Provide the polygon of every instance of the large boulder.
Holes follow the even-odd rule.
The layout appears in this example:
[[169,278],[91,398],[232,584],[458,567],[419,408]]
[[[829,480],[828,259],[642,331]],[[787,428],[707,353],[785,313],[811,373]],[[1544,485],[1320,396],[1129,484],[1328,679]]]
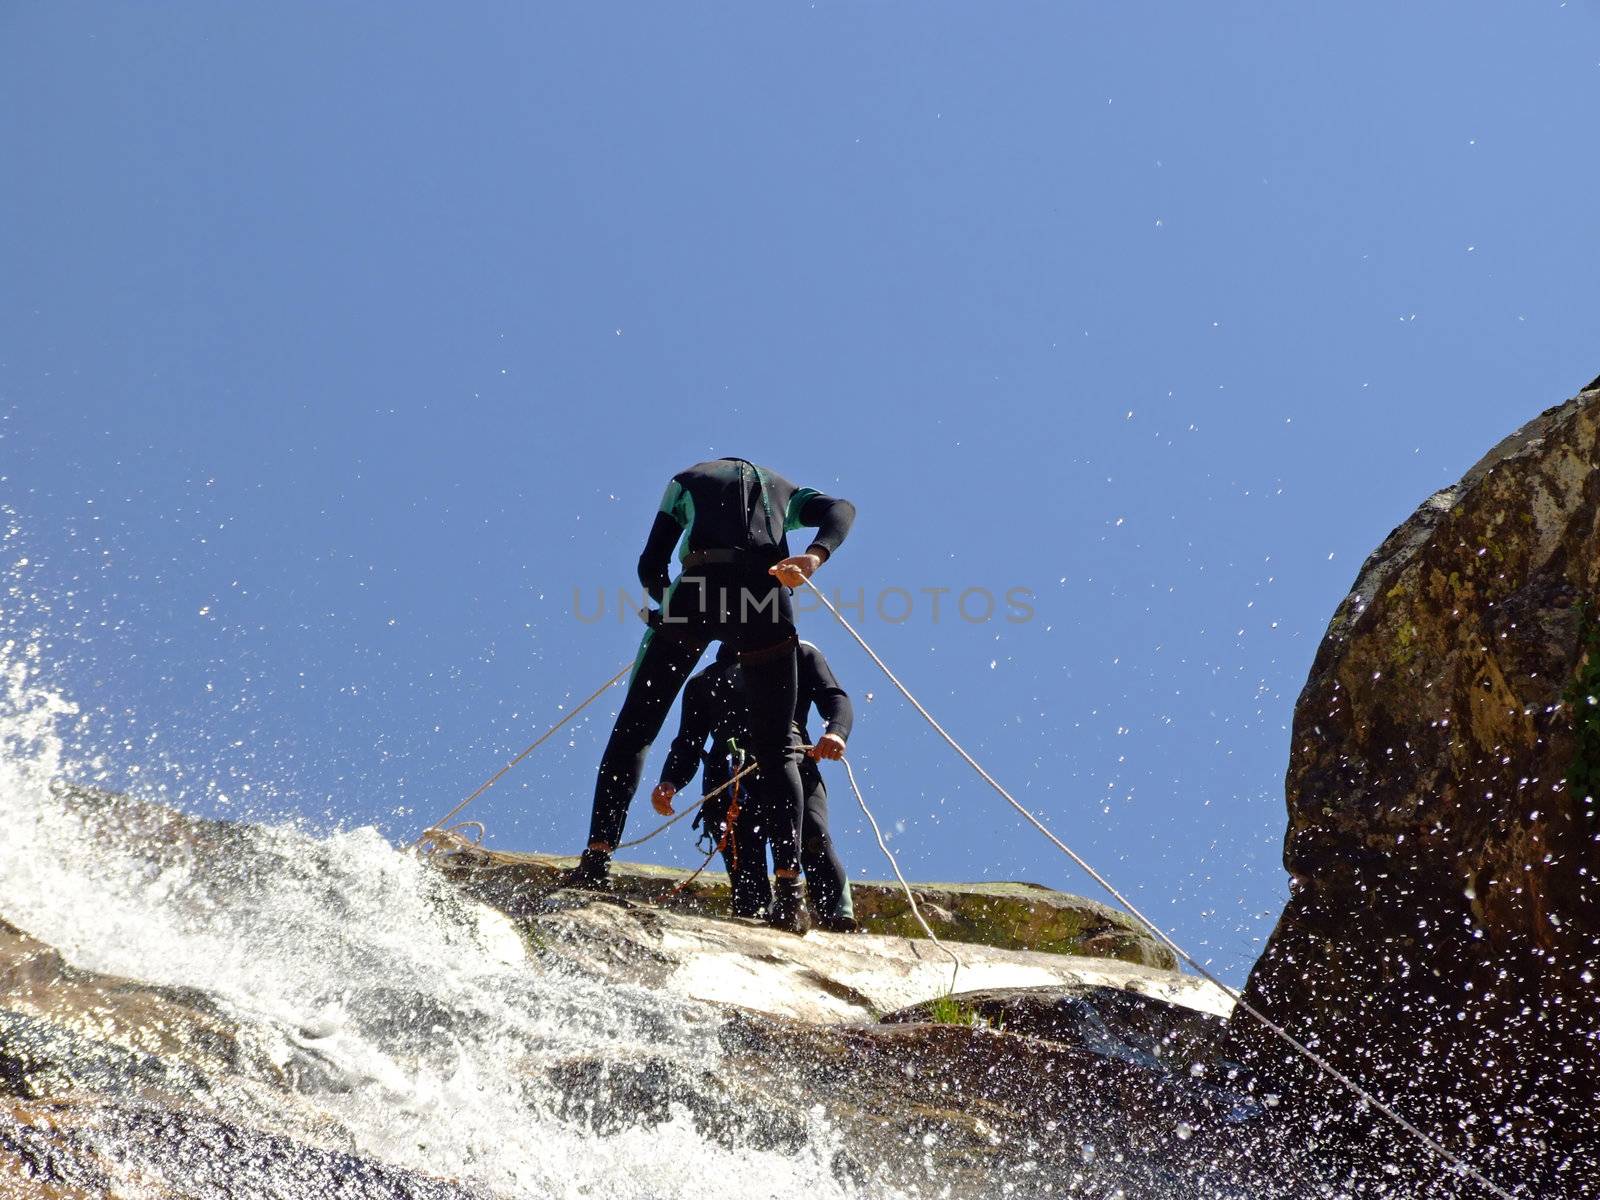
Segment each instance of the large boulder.
[[[1494,448],[1456,485],[1431,496],[1368,559],[1332,621],[1295,710],[1287,785],[1290,900],[1246,988],[1246,999],[1504,1181],[1547,1178],[1548,1194],[1577,1195],[1568,1155],[1593,1148],[1600,1100],[1600,828],[1600,605],[1600,384],[1598,380],[1578,396],[1534,419]],[[1233,1049],[1287,1070],[1292,1057],[1241,1010],[1231,1020]]]

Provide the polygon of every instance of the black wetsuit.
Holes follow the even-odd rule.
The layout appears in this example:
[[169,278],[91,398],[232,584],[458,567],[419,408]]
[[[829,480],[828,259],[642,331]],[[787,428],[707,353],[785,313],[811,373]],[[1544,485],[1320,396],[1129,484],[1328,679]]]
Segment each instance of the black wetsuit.
[[[797,687],[795,649],[797,642],[789,593],[767,569],[789,555],[785,532],[806,526],[818,529],[808,549],[828,557],[846,537],[855,513],[851,503],[798,487],[769,470],[740,459],[726,458],[698,464],[672,477],[638,563],[639,579],[662,608],[643,638],[633,675],[598,770],[590,832],[590,845],[617,846],[646,755],[680,689],[711,641],[720,641],[738,651],[751,690],[750,749],[761,768],[755,804],[767,821],[776,869],[791,873],[799,868],[798,832],[803,805],[802,784],[790,733]],[[681,538],[683,571],[675,583],[668,580],[671,550]]]
[[[743,669],[725,647],[713,665],[693,677],[685,687],[679,733],[673,741],[660,779],[681,792],[692,780],[698,765],[702,768],[702,795],[714,791],[732,777],[749,745],[749,693]],[[825,918],[854,917],[848,878],[828,831],[826,788],[816,762],[804,757],[799,766],[804,795],[800,856],[814,913]],[[825,724],[823,732],[848,741],[853,724],[853,710],[848,694],[840,687],[820,649],[803,641],[797,651],[798,691],[793,717],[793,735],[799,743],[811,744],[807,721],[813,705]],[[734,912],[753,917],[770,904],[771,896],[766,864],[767,831],[750,805],[741,802],[730,841],[723,852],[732,887]],[[730,795],[724,791],[706,805],[703,822],[707,836],[720,843],[726,830]]]

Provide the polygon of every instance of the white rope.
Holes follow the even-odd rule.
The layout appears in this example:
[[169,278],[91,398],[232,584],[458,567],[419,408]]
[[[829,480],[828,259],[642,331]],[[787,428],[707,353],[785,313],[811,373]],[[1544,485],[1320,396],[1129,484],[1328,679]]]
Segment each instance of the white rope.
[[634,667],[631,659],[609,679],[482,784],[426,829],[411,846],[419,850],[425,843],[440,844],[444,839],[434,836],[443,830],[448,822],[478,797],[488,790],[506,774],[627,674]]
[[1203,977],[1224,991],[1241,1009],[1324,1073],[1425,1145],[1436,1156],[1502,1200],[1514,1200],[1513,1196],[1360,1084],[1353,1080],[1261,1012],[1194,958],[1144,914],[1089,863],[1067,845],[1001,785],[940,724],[916,698],[828,598],[808,577],[801,578],[909,703],[935,731],[1005,801],[1095,881],[1152,934]]
[[628,841],[619,842],[614,851],[639,846],[650,840],[686,817],[700,810],[711,800],[756,770],[757,765],[753,762],[740,770],[725,782],[710,792],[704,794],[699,801],[678,812],[664,823],[641,837]]
[[848,758],[840,758],[858,804],[870,823],[880,849],[888,860],[895,876],[906,895],[912,914],[928,938],[953,961],[953,970],[947,995],[954,994],[959,971],[962,965],[960,959],[936,936],[923,916],[914,894],[902,873],[895,857],[887,845],[876,820],[864,799]]

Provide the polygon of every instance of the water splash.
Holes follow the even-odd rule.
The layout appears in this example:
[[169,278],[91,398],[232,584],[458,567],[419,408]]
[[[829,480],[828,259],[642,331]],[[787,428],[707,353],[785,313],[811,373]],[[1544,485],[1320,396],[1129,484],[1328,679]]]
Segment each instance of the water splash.
[[[148,828],[114,806],[87,806],[58,784],[77,769],[64,734],[80,718],[76,705],[41,683],[38,650],[14,640],[0,644],[0,848],[0,915],[58,949],[74,966],[158,985],[198,989],[241,1026],[256,1052],[277,1064],[304,1101],[335,1124],[339,1142],[389,1164],[471,1182],[505,1196],[710,1197],[842,1197],[855,1194],[829,1167],[837,1146],[820,1117],[796,1152],[784,1153],[708,1138],[682,1105],[649,1124],[625,1120],[602,1136],[590,1120],[570,1120],[570,1103],[550,1076],[560,1065],[586,1061],[623,1074],[645,1060],[673,1064],[689,1079],[715,1073],[721,1058],[714,1011],[640,988],[597,982],[534,957],[505,917],[462,898],[369,827],[316,835],[288,824],[184,825],[200,834]],[[219,1089],[206,1099],[226,1118],[260,1119],[261,1091]]]

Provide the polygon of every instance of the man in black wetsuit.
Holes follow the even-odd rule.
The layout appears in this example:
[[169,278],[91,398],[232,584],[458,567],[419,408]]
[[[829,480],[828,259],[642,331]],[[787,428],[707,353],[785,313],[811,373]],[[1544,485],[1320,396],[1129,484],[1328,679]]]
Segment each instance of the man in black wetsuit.
[[[853,725],[853,711],[848,694],[840,687],[823,653],[811,643],[802,641],[797,651],[798,689],[793,732],[799,744],[812,744],[806,721],[813,705],[825,724],[823,735],[799,765],[805,796],[800,855],[812,912],[819,926],[834,932],[856,931],[848,878],[832,842],[827,826],[826,789],[815,759],[841,757]],[[703,763],[702,792],[710,794],[737,774],[749,743],[747,687],[735,654],[724,645],[714,664],[690,679],[684,690],[679,734],[674,740],[651,801],[669,807],[675,795],[693,779],[698,763]],[[702,811],[705,834],[722,846],[731,884],[733,913],[746,917],[757,916],[772,903],[766,863],[766,832],[754,807],[742,801],[729,829],[731,789],[717,794]]]
[[[760,766],[760,784],[753,792],[771,839],[777,889],[768,922],[799,933],[808,926],[798,879],[803,789],[790,735],[797,691],[796,634],[788,588],[799,586],[839,547],[855,517],[852,504],[793,484],[776,473],[743,459],[723,458],[691,466],[670,480],[638,564],[639,581],[660,606],[643,638],[633,674],[598,771],[588,846],[568,881],[575,886],[606,887],[610,855],[619,842],[647,752],[680,689],[711,640],[731,645],[739,656],[750,692],[750,748]],[[804,554],[790,556],[785,533],[806,526],[818,531]],[[668,578],[671,551],[681,538],[683,571],[675,583]]]

